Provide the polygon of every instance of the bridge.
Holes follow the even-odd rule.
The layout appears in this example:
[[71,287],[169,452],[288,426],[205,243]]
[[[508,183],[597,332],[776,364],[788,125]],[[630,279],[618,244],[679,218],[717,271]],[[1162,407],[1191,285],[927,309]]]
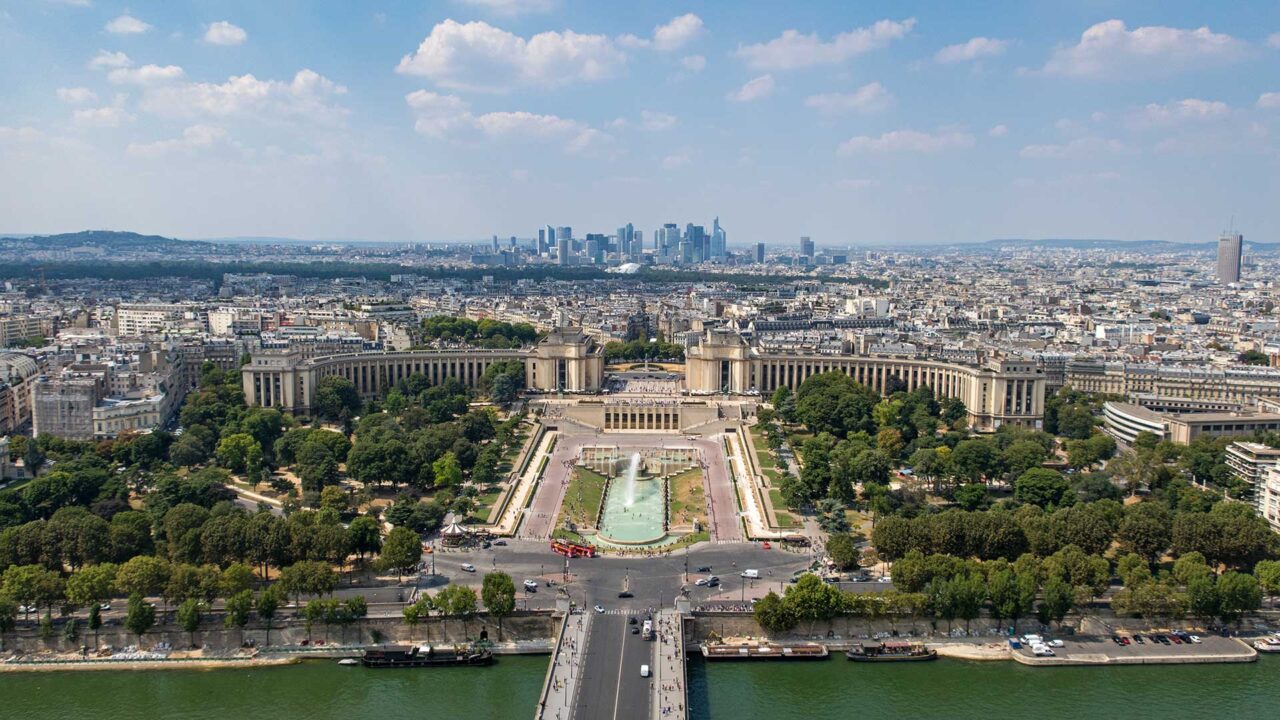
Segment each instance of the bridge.
[[[630,617],[643,618],[646,613],[621,610],[598,613],[590,611],[565,614],[535,715],[535,720],[686,720],[688,712],[683,623],[683,614],[675,610],[662,610],[653,615],[655,638],[649,641],[631,631]],[[641,666],[649,666],[650,677],[641,676]]]

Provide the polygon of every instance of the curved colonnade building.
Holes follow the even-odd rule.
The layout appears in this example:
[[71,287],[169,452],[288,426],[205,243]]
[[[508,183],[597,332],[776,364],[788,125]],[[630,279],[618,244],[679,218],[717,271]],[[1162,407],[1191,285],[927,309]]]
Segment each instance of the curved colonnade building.
[[[712,329],[686,352],[686,389],[695,394],[770,394],[781,385],[797,390],[807,377],[824,372],[842,372],[882,394],[898,389],[912,390],[927,385],[940,397],[960,398],[969,410],[971,425],[982,430],[993,430],[1005,424],[1039,427],[1043,417],[1046,379],[1031,361],[994,361],[978,367],[936,360],[850,355],[762,353],[733,330]],[[462,349],[354,353],[307,359],[295,352],[260,352],[242,370],[246,401],[253,404],[306,413],[311,407],[315,389],[322,378],[335,375],[350,380],[363,397],[376,397],[412,374],[422,374],[433,386],[453,377],[466,386],[474,386],[494,362],[519,361],[525,365],[526,386],[537,391],[596,392],[601,388],[604,372],[603,348],[595,339],[576,328],[557,329],[532,348],[504,350]]]

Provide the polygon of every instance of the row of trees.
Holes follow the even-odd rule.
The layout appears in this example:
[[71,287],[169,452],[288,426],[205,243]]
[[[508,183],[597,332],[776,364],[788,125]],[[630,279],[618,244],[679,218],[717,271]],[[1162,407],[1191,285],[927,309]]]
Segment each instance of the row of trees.
[[474,320],[448,316],[433,316],[423,320],[421,326],[422,336],[428,340],[437,340],[447,343],[461,343],[486,348],[514,348],[533,343],[539,337],[536,329],[528,323],[511,323],[489,319]]
[[605,361],[611,363],[626,361],[666,361],[681,362],[684,358],[684,349],[682,345],[655,340],[634,340],[629,342],[613,341],[606,343],[604,350]]

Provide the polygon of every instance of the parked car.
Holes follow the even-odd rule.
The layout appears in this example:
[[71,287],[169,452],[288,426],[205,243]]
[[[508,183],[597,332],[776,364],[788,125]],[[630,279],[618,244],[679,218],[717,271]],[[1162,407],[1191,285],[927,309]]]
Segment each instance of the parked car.
[[713,567],[710,566],[699,566],[696,570],[696,572],[703,573],[710,573]]
[[1196,635],[1190,635],[1189,638],[1190,642],[1194,644],[1201,644],[1202,641],[1200,637]]
[[499,540],[494,541],[493,545],[500,546],[507,546],[507,542],[508,541],[499,539]]

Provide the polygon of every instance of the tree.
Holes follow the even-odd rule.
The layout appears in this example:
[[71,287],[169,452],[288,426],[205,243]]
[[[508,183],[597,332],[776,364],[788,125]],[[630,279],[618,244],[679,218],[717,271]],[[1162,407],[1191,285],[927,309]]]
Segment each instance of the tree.
[[510,576],[503,572],[494,572],[485,574],[482,583],[481,598],[490,616],[498,618],[499,627],[499,639],[501,642],[503,629],[503,618],[511,614],[515,608],[516,589]]
[[859,550],[852,535],[846,533],[841,533],[830,536],[826,546],[827,553],[837,568],[842,571],[857,567],[859,558]]
[[1066,615],[1072,608],[1075,602],[1073,588],[1064,579],[1052,577],[1044,584],[1038,609],[1042,623],[1047,625],[1051,621],[1061,624]]
[[798,621],[809,621],[811,629],[814,622],[828,620],[840,611],[842,604],[840,591],[823,581],[816,574],[806,573],[794,584],[785,589],[783,600]]
[[203,604],[201,600],[194,598],[189,598],[180,604],[176,613],[176,618],[181,628],[189,634],[189,645],[195,648],[194,634],[199,628],[202,617]]
[[243,644],[243,630],[248,621],[250,613],[254,605],[254,599],[252,591],[248,589],[244,589],[227,598],[225,605],[224,627],[229,629],[233,627],[237,628],[240,634],[241,644]]
[[462,470],[457,457],[453,452],[449,450],[432,464],[432,471],[436,487],[454,488],[461,484],[463,477]]
[[1215,576],[1210,573],[1202,575],[1198,574],[1191,576],[1186,584],[1188,608],[1192,615],[1204,619],[1208,619],[1218,615],[1221,604]]
[[1042,507],[1057,507],[1070,490],[1069,482],[1058,472],[1047,468],[1034,467],[1022,473],[1015,482],[1015,498],[1021,502],[1032,504]]
[[352,552],[356,553],[362,563],[366,555],[378,553],[382,546],[380,526],[376,518],[366,515],[362,515],[352,520],[348,527],[348,532]]
[[398,579],[402,581],[404,573],[410,571],[417,566],[421,558],[422,550],[420,536],[414,531],[404,527],[395,527],[388,534],[379,556],[379,565],[385,569],[394,569],[397,573]]
[[110,563],[87,566],[72,574],[66,581],[66,596],[71,605],[78,607],[95,607],[113,595],[115,587],[116,566]]
[[967,483],[955,489],[953,495],[955,500],[960,507],[966,510],[972,511],[980,509],[986,502],[988,490],[987,486],[981,483]]
[[233,563],[222,570],[219,580],[219,596],[229,598],[244,591],[249,590],[252,585],[254,577],[253,571],[249,566],[242,563]]
[[262,459],[262,449],[253,436],[246,433],[236,433],[223,437],[218,443],[215,454],[220,465],[234,472],[241,473],[251,467],[256,468]]
[[1151,502],[1143,502],[1127,507],[1117,532],[1117,539],[1123,548],[1140,556],[1149,562],[1156,562],[1169,547],[1172,541],[1172,515],[1163,504]]
[[99,604],[94,604],[90,606],[88,616],[88,628],[94,632],[94,644],[95,650],[99,645],[99,631],[103,624],[101,613],[101,609]]
[[160,594],[167,583],[171,570],[170,563],[158,557],[140,555],[128,560],[117,568],[115,583],[119,591],[128,595],[138,594],[144,596],[155,596]]
[[355,386],[350,380],[336,376],[328,376],[321,379],[317,384],[312,403],[313,410],[321,417],[330,420],[339,420],[344,411],[351,416],[359,414],[361,407],[361,402],[359,394]]
[[1272,598],[1273,604],[1275,595],[1280,592],[1280,561],[1265,560],[1257,563],[1254,568],[1254,575],[1257,579],[1260,587],[1265,594]]
[[1218,579],[1217,588],[1219,599],[1218,616],[1225,622],[1239,622],[1243,615],[1258,610],[1261,605],[1262,593],[1259,583],[1253,575],[1231,571],[1225,573]]
[[1002,469],[1002,464],[994,444],[985,437],[960,441],[950,455],[950,470],[955,478],[972,482],[976,482],[999,475]]
[[144,601],[142,594],[136,592],[130,595],[128,602],[128,607],[125,620],[125,627],[139,638],[139,644],[141,644],[143,636],[155,623],[155,607]]
[[0,581],[0,593],[26,607],[42,607],[50,609],[64,597],[65,584],[60,574],[40,565],[14,565],[6,569]]
[[264,622],[266,626],[266,636],[264,645],[270,646],[270,632],[272,628],[272,621],[284,599],[283,589],[276,585],[271,585],[259,593],[255,601],[255,606],[259,616]]
[[1116,573],[1124,586],[1132,588],[1150,581],[1152,576],[1147,559],[1135,553],[1129,553],[1119,558],[1117,562]]
[[1214,573],[1207,563],[1204,555],[1194,550],[1183,554],[1174,562],[1172,573],[1175,580],[1182,585],[1189,585],[1193,579],[1201,577],[1212,577]]
[[424,594],[419,600],[411,604],[406,605],[402,610],[405,623],[409,626],[410,632],[410,641],[413,641],[414,628],[425,618],[429,616],[430,601],[429,597]]
[[1017,440],[1012,443],[1001,452],[1001,458],[1009,473],[1014,477],[1020,476],[1027,471],[1039,467],[1049,455],[1042,444],[1033,440]]
[[302,445],[297,454],[296,466],[303,489],[307,491],[317,492],[337,484],[339,480],[339,469],[337,460],[329,449],[323,443],[308,441]]
[[765,630],[771,632],[784,632],[793,628],[797,621],[794,614],[787,603],[773,591],[769,591],[765,596],[757,601],[754,607],[753,612],[756,622]]
[[279,577],[279,584],[286,593],[298,599],[305,595],[319,595],[331,593],[336,585],[337,577],[329,563],[321,561],[303,560],[281,570]]

